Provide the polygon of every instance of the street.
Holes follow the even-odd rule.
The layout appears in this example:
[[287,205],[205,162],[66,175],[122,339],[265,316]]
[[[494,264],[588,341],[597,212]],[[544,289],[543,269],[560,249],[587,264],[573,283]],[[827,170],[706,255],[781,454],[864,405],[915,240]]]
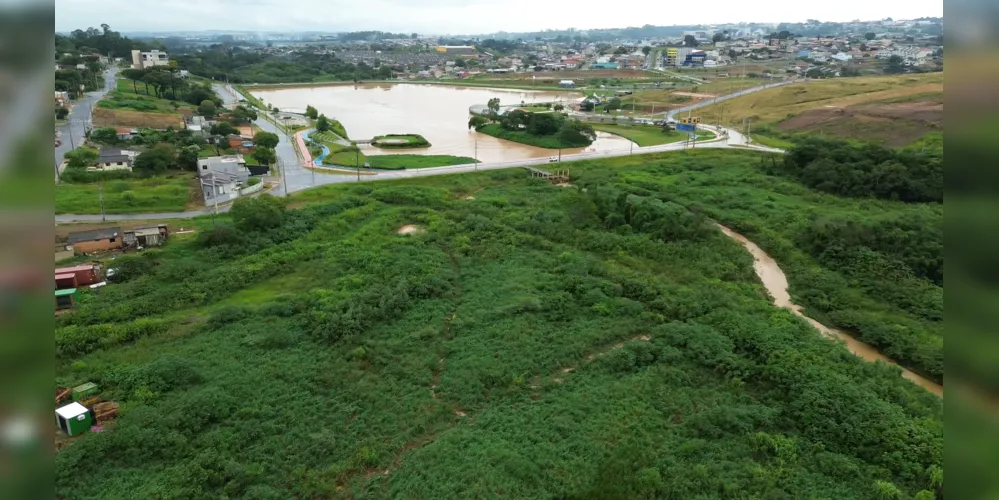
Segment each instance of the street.
[[[92,126],[92,110],[96,103],[110,90],[115,88],[118,68],[113,66],[104,73],[105,83],[105,88],[86,93],[73,104],[65,123],[56,128],[61,145],[54,147],[54,162],[56,169],[62,164],[65,154],[84,141],[86,129]],[[55,181],[59,182],[59,174],[55,172]]]

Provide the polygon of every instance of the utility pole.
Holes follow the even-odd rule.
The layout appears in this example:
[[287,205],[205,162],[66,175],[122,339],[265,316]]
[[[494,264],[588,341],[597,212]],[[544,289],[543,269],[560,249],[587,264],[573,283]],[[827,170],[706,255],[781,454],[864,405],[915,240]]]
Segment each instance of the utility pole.
[[474,158],[475,162],[473,166],[473,170],[477,170],[478,159],[477,158],[477,131],[474,137]]
[[216,188],[214,169],[211,173],[212,191],[213,198],[214,202],[214,211],[213,220],[218,214],[218,200]]
[[[199,176],[199,181],[202,188],[202,193],[204,194],[205,193],[204,184],[204,178],[203,176]],[[215,226],[215,214],[214,212],[210,212],[212,217],[213,229]],[[214,184],[212,187],[212,192],[214,198]]]
[[278,158],[278,164],[285,192],[286,197],[289,195],[287,185],[287,174],[283,160],[284,159]]
[[359,156],[359,149],[355,151],[355,165],[357,178],[357,182],[360,182],[360,177]]
[[106,217],[104,207],[102,191],[102,182],[98,182],[98,189],[100,208],[102,217],[102,221],[106,222]]

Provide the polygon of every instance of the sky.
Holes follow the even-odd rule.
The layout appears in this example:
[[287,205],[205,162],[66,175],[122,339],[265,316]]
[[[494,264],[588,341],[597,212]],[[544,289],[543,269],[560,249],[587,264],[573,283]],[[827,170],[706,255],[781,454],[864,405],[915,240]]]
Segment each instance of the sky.
[[55,29],[61,31],[98,27],[104,22],[119,32],[228,30],[249,31],[360,31],[369,30],[429,34],[482,34],[503,31],[515,32],[573,28],[581,29],[618,28],[648,24],[659,25],[707,24],[737,22],[793,22],[816,19],[826,22],[890,18],[943,17],[943,0],[843,0],[825,1],[791,0],[752,1],[742,0],[713,0],[709,2],[672,2],[661,0],[632,0],[620,4],[582,0],[161,0],[55,0]]

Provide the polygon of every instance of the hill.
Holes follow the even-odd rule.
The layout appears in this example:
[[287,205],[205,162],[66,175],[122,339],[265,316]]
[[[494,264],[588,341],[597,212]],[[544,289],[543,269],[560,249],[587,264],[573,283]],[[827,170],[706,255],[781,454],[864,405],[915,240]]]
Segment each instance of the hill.
[[825,208],[839,215],[897,215],[916,208],[895,202],[835,198],[758,170],[759,156],[749,152],[696,151],[571,164],[574,187],[553,186],[517,170],[322,187],[292,198],[293,211],[266,196],[240,201],[227,215],[196,221],[198,235],[114,260],[120,282],[80,296],[79,309],[56,320],[57,383],[66,387],[93,380],[106,398],[121,402],[121,416],[111,427],[73,440],[55,455],[56,495],[62,498],[545,498],[868,498],[876,495],[911,497],[943,472],[942,401],[901,378],[894,367],[863,362],[795,316],[772,306],[745,249],[719,232],[704,214],[737,227],[792,262],[792,287],[798,296],[803,274],[856,298],[863,294],[812,261],[788,233]]
[[827,79],[783,86],[750,94],[700,109],[702,120],[713,123],[719,119],[732,126],[741,127],[744,119],[751,120],[753,128],[769,127],[785,133],[804,132],[848,139],[867,140],[895,147],[907,145],[931,133],[943,131],[943,73],[929,74]]

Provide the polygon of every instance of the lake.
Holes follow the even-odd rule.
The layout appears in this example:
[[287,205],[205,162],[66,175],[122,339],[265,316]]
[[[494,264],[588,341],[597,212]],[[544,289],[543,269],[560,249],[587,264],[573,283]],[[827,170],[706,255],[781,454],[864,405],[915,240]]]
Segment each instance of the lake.
[[[501,105],[557,101],[570,102],[581,98],[580,92],[564,91],[536,91],[465,87],[445,85],[405,83],[377,83],[379,84],[338,85],[251,90],[253,95],[278,109],[314,107],[321,113],[338,120],[344,125],[351,139],[360,140],[391,133],[414,133],[422,135],[433,145],[429,148],[405,150],[384,150],[369,146],[362,146],[364,154],[409,154],[413,153],[475,157],[484,162],[499,162],[557,155],[557,150],[544,149],[503,140],[469,130],[467,126],[470,106],[486,104],[490,98],[499,98]],[[598,132],[596,142],[585,148],[565,148],[563,154],[591,151],[626,150],[632,142],[620,136]]]

